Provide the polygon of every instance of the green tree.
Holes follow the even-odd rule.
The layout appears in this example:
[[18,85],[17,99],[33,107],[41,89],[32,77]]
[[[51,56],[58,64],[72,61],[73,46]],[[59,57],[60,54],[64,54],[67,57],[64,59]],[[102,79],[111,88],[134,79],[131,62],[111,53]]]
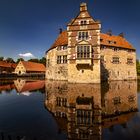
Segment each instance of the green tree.
[[16,62],[17,63],[19,63],[19,61],[24,61],[24,59],[22,58],[18,58]]
[[139,60],[136,60],[136,65],[137,73],[140,77],[140,64]]
[[43,64],[44,64],[45,67],[46,65],[46,59],[47,58],[43,57],[38,61]]
[[8,57],[5,61],[9,63],[15,63],[15,62],[12,58]]
[[4,59],[4,57],[0,57],[0,61],[3,61]]
[[35,58],[34,59],[30,59],[27,61],[39,63],[39,59]]

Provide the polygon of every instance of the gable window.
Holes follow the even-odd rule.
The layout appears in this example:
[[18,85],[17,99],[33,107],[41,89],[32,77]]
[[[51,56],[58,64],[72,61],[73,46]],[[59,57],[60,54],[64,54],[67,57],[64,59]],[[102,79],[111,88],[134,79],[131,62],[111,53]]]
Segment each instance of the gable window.
[[112,63],[117,64],[120,62],[119,57],[113,57]]
[[77,58],[90,58],[90,46],[77,46]]
[[89,36],[88,37],[88,32],[79,32],[78,37],[79,40],[87,40]]
[[81,23],[82,26],[87,24],[87,21],[86,20],[82,20]]

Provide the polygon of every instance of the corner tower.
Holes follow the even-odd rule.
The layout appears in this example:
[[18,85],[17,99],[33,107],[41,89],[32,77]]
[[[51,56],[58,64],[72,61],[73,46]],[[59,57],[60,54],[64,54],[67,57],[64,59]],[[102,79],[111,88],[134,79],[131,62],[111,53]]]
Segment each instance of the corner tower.
[[100,83],[101,79],[100,78],[100,36],[101,24],[99,21],[95,21],[90,15],[88,12],[86,3],[81,3],[80,7],[80,11],[78,15],[67,25],[68,39],[68,82],[77,83]]

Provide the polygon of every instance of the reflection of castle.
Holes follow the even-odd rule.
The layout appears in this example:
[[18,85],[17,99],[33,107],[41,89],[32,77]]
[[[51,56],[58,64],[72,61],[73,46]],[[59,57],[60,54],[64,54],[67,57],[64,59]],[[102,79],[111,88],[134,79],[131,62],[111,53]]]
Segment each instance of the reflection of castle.
[[20,93],[24,92],[37,90],[43,88],[45,84],[45,82],[43,81],[37,80],[39,81],[27,81],[23,79],[18,79],[14,81],[15,86],[17,91]]
[[[46,96],[45,105],[48,110],[53,113],[54,117],[59,121],[58,123],[60,128],[67,129],[68,139],[88,139],[86,140],[95,139],[101,139],[102,128],[107,128],[113,125],[118,124],[124,124],[135,114],[131,113],[137,111],[137,95],[136,97],[137,89],[137,85],[136,81],[130,82],[126,81],[116,82],[112,82],[105,85],[107,89],[100,88],[103,87],[99,84],[69,84],[65,82],[54,82],[46,81]],[[68,122],[64,125],[64,120]],[[64,119],[57,119],[62,118]]]

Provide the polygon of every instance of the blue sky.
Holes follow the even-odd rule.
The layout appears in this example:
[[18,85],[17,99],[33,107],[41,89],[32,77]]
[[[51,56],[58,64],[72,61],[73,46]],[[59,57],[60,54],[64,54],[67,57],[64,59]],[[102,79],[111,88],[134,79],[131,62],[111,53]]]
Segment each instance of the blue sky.
[[81,2],[87,2],[88,6],[89,13],[91,14],[93,18],[101,21],[102,25],[102,32],[106,32],[108,29],[112,29],[113,34],[117,35],[121,32],[124,32],[126,38],[137,50],[137,57],[140,58],[140,26],[139,28],[140,22],[140,0],[0,0],[0,56],[9,57],[16,59],[20,57],[19,54],[29,53],[33,55],[38,58],[44,57],[45,52],[53,43],[59,33],[59,28],[63,28],[64,31],[68,22],[78,14],[79,10],[79,6]]

